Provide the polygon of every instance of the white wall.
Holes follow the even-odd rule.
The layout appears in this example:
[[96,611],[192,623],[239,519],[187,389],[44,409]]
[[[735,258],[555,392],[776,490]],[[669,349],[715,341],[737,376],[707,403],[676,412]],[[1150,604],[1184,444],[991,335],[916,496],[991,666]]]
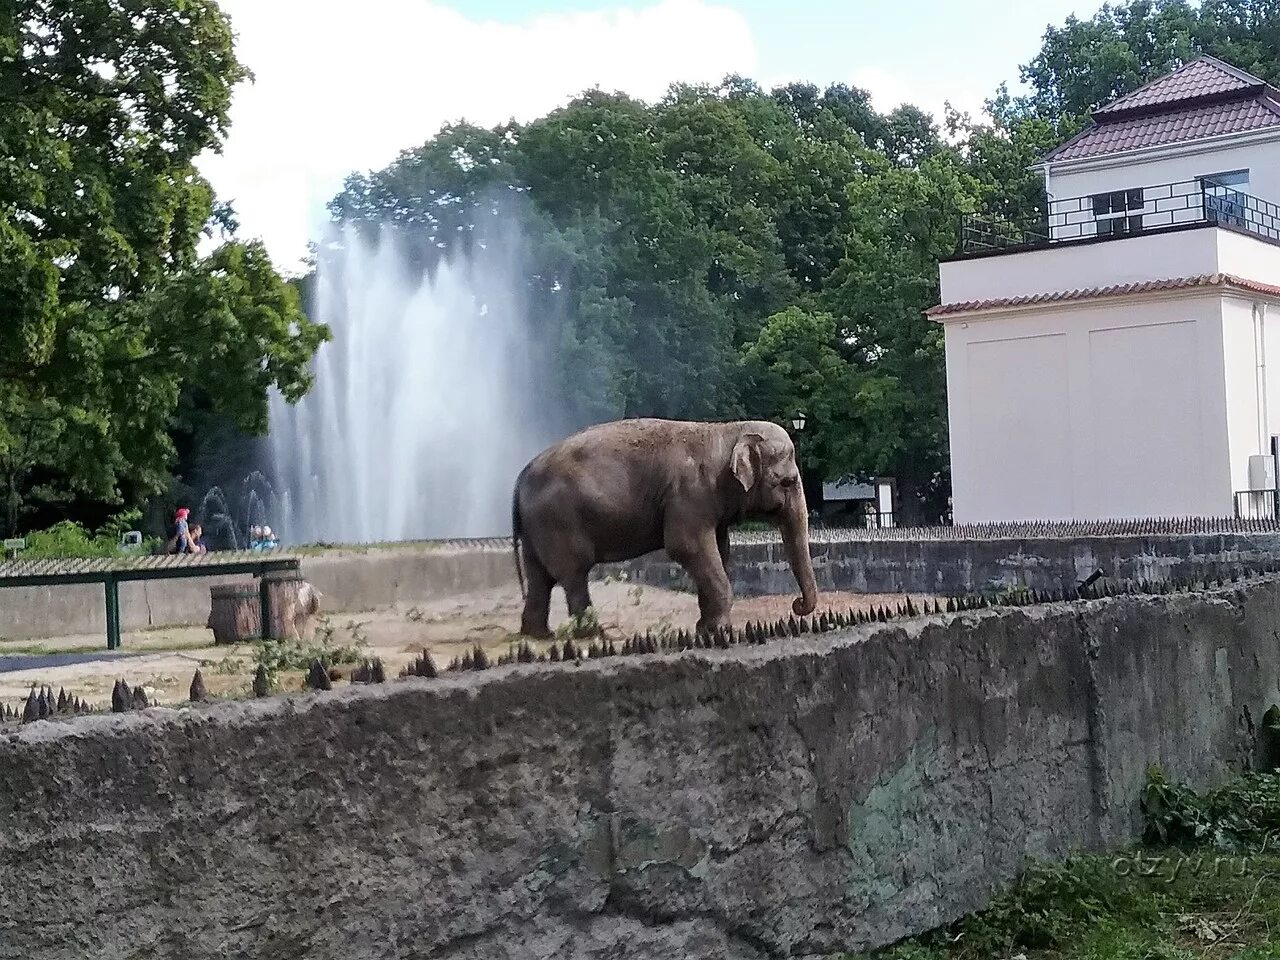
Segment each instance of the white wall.
[[1035,295],[1157,280],[1166,280],[1223,273],[1280,286],[1280,246],[1237,232],[1206,226],[1202,229],[1146,234],[1092,243],[1059,245],[1036,250],[955,260],[940,263],[941,302],[946,304]]
[[[1270,454],[1270,436],[1280,434],[1280,338],[1280,307],[1243,296],[1224,298],[1223,319],[1224,362],[1232,484],[1235,491],[1251,489],[1248,467],[1249,456]],[[1255,320],[1255,302],[1262,310]]]
[[1238,146],[1225,146],[1221,144],[1165,146],[1146,156],[1113,157],[1051,165],[1048,187],[1053,198],[1060,199],[1089,196],[1103,192],[1193,180],[1198,177],[1241,169],[1250,169],[1250,184],[1244,191],[1260,199],[1280,204],[1280,133],[1273,133],[1272,139],[1249,142]]
[[1054,308],[948,321],[945,326],[953,480],[953,509],[956,522],[1182,515],[1226,515],[1233,509],[1222,335],[1222,297],[1217,292],[1093,301]]
[[[1154,234],[1076,245],[1063,245],[1022,252],[956,260],[940,263],[941,300],[944,304],[1024,296],[1139,282],[1211,274],[1218,271],[1218,236],[1229,232],[1207,227],[1199,230]],[[1245,243],[1260,246],[1271,246],[1250,237],[1242,237]],[[1280,282],[1280,269],[1276,269],[1275,282]]]
[[1215,236],[1218,249],[1217,258],[1217,271],[1261,282],[1280,286],[1280,246],[1249,236],[1226,230],[1210,230]]

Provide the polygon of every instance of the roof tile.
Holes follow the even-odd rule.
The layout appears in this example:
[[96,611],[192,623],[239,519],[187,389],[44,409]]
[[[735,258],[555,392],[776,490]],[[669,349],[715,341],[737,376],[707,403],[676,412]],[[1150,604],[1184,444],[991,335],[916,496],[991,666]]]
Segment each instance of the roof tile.
[[1087,129],[1046,156],[1046,162],[1097,156],[1161,145],[1280,126],[1280,104],[1266,95],[1257,95],[1253,99],[1194,107],[1166,114],[1146,115],[1100,123]]
[[941,304],[927,310],[926,314],[933,318],[998,309],[1052,303],[1071,302],[1152,292],[1200,287],[1231,287],[1265,295],[1280,297],[1280,286],[1257,282],[1228,274],[1215,274],[1123,284],[1023,296]]
[[1261,90],[1265,85],[1261,79],[1211,57],[1203,56],[1186,63],[1172,72],[1151,82],[1095,111],[1095,116],[1105,117],[1136,110],[1145,110],[1238,92]]

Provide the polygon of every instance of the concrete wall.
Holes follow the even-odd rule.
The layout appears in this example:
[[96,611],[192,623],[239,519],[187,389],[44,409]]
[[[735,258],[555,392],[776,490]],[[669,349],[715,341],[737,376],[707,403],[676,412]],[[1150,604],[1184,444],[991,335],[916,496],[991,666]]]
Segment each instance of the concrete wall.
[[[1190,579],[1256,569],[1280,555],[1280,532],[1147,536],[1093,536],[1004,539],[842,539],[822,540],[824,532],[816,531],[811,550],[820,589],[875,593],[943,593],[988,592],[1014,586],[1053,589],[1069,587],[1101,567],[1107,576],[1122,579]],[[321,590],[323,612],[356,612],[515,585],[515,573],[509,546],[451,548],[408,546],[328,553],[302,559],[303,575]],[[0,589],[0,638],[16,639],[105,633],[101,589],[96,587]],[[209,610],[209,584],[236,578],[205,578],[122,585],[122,622],[125,630],[205,623]],[[741,594],[785,594],[796,588],[780,544],[757,538],[755,542],[735,542],[732,552],[734,589]],[[638,582],[690,590],[684,571],[660,552],[628,564],[599,566],[598,576],[625,571]]]
[[[339,551],[303,558],[303,575],[322,592],[322,608],[327,612],[359,611],[436,599],[453,593],[487,589],[515,581],[510,548],[476,548],[464,549],[405,546],[381,549]],[[15,639],[105,633],[104,596],[100,586],[0,589],[0,638]],[[153,627],[205,624],[210,610],[210,585],[239,580],[252,583],[251,576],[165,580],[124,584],[120,586],[122,628],[127,631]]]
[[954,517],[958,523],[1044,519],[1163,516],[1228,516],[1233,511],[1222,344],[1222,297],[1217,290],[1138,299],[1106,299],[951,319],[945,323],[945,335]]
[[[1207,228],[1167,233],[1155,233],[1104,242],[1062,246],[1000,255],[954,260],[940,263],[941,303],[956,303],[1061,292],[1146,281],[1210,275],[1218,270],[1218,235],[1229,231]],[[1266,247],[1264,242],[1244,237],[1247,243]],[[1256,277],[1271,283],[1275,279]]]
[[1051,859],[1125,843],[1139,828],[1138,797],[1148,763],[1198,787],[1218,782],[1247,765],[1257,720],[1280,693],[1273,625],[1280,619],[1280,585],[1275,580],[1236,590],[917,619],[891,628],[862,628],[749,648],[504,669],[444,679],[251,702],[33,724],[0,739],[0,871],[6,879],[0,909],[5,956],[137,956],[198,960],[222,956],[473,960],[528,957],[737,960],[817,955],[878,945],[952,920],[981,905],[1031,858]]
[[[988,593],[1018,587],[1046,590],[1069,589],[1100,568],[1111,579],[1161,581],[1227,577],[1259,568],[1280,558],[1280,532],[1169,536],[1118,536],[1038,539],[908,540],[814,542],[810,548],[819,589],[868,593],[959,594],[975,592]],[[733,588],[738,595],[784,594],[798,589],[780,543],[743,543],[733,546],[730,570]],[[600,568],[605,575],[623,572],[636,582],[678,589],[693,589],[683,570],[660,552],[630,563]]]
[[1235,491],[1255,489],[1248,474],[1249,457],[1255,455],[1270,455],[1271,436],[1280,434],[1280,306],[1240,295],[1223,299],[1223,335],[1228,423],[1231,452],[1232,486]]

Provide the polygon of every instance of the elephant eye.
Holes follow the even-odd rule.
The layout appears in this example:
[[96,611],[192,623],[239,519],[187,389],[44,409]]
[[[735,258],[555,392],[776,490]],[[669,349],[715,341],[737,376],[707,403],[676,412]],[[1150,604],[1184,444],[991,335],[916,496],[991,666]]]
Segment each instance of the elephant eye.
[[780,486],[789,488],[795,486],[797,482],[797,478],[788,476],[790,477],[784,477],[780,482]]

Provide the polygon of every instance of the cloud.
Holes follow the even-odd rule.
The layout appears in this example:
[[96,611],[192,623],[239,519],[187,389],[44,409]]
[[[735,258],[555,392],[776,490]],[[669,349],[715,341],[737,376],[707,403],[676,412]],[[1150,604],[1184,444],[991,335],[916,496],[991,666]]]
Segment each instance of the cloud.
[[231,133],[222,154],[202,157],[199,164],[222,200],[231,200],[239,216],[242,236],[263,238],[279,268],[294,269],[325,221],[324,205],[340,188],[346,174],[383,167],[402,150],[422,144],[446,122],[463,118],[484,125],[537,118],[591,86],[622,90],[645,99],[659,98],[671,81],[712,82],[731,72],[753,73],[757,52],[743,16],[708,0],[662,0],[644,7],[537,16],[518,24],[478,20],[425,0],[221,0],[239,37],[238,53],[257,78],[237,89],[231,111]]
[[940,127],[945,115],[945,106],[948,102],[962,113],[968,112],[976,119],[984,113],[984,103],[992,91],[983,92],[971,86],[956,82],[955,78],[931,80],[918,74],[905,75],[876,67],[864,67],[854,70],[851,79],[852,84],[868,91],[871,96],[873,107],[879,112],[886,113],[903,104],[911,104],[933,115]]

